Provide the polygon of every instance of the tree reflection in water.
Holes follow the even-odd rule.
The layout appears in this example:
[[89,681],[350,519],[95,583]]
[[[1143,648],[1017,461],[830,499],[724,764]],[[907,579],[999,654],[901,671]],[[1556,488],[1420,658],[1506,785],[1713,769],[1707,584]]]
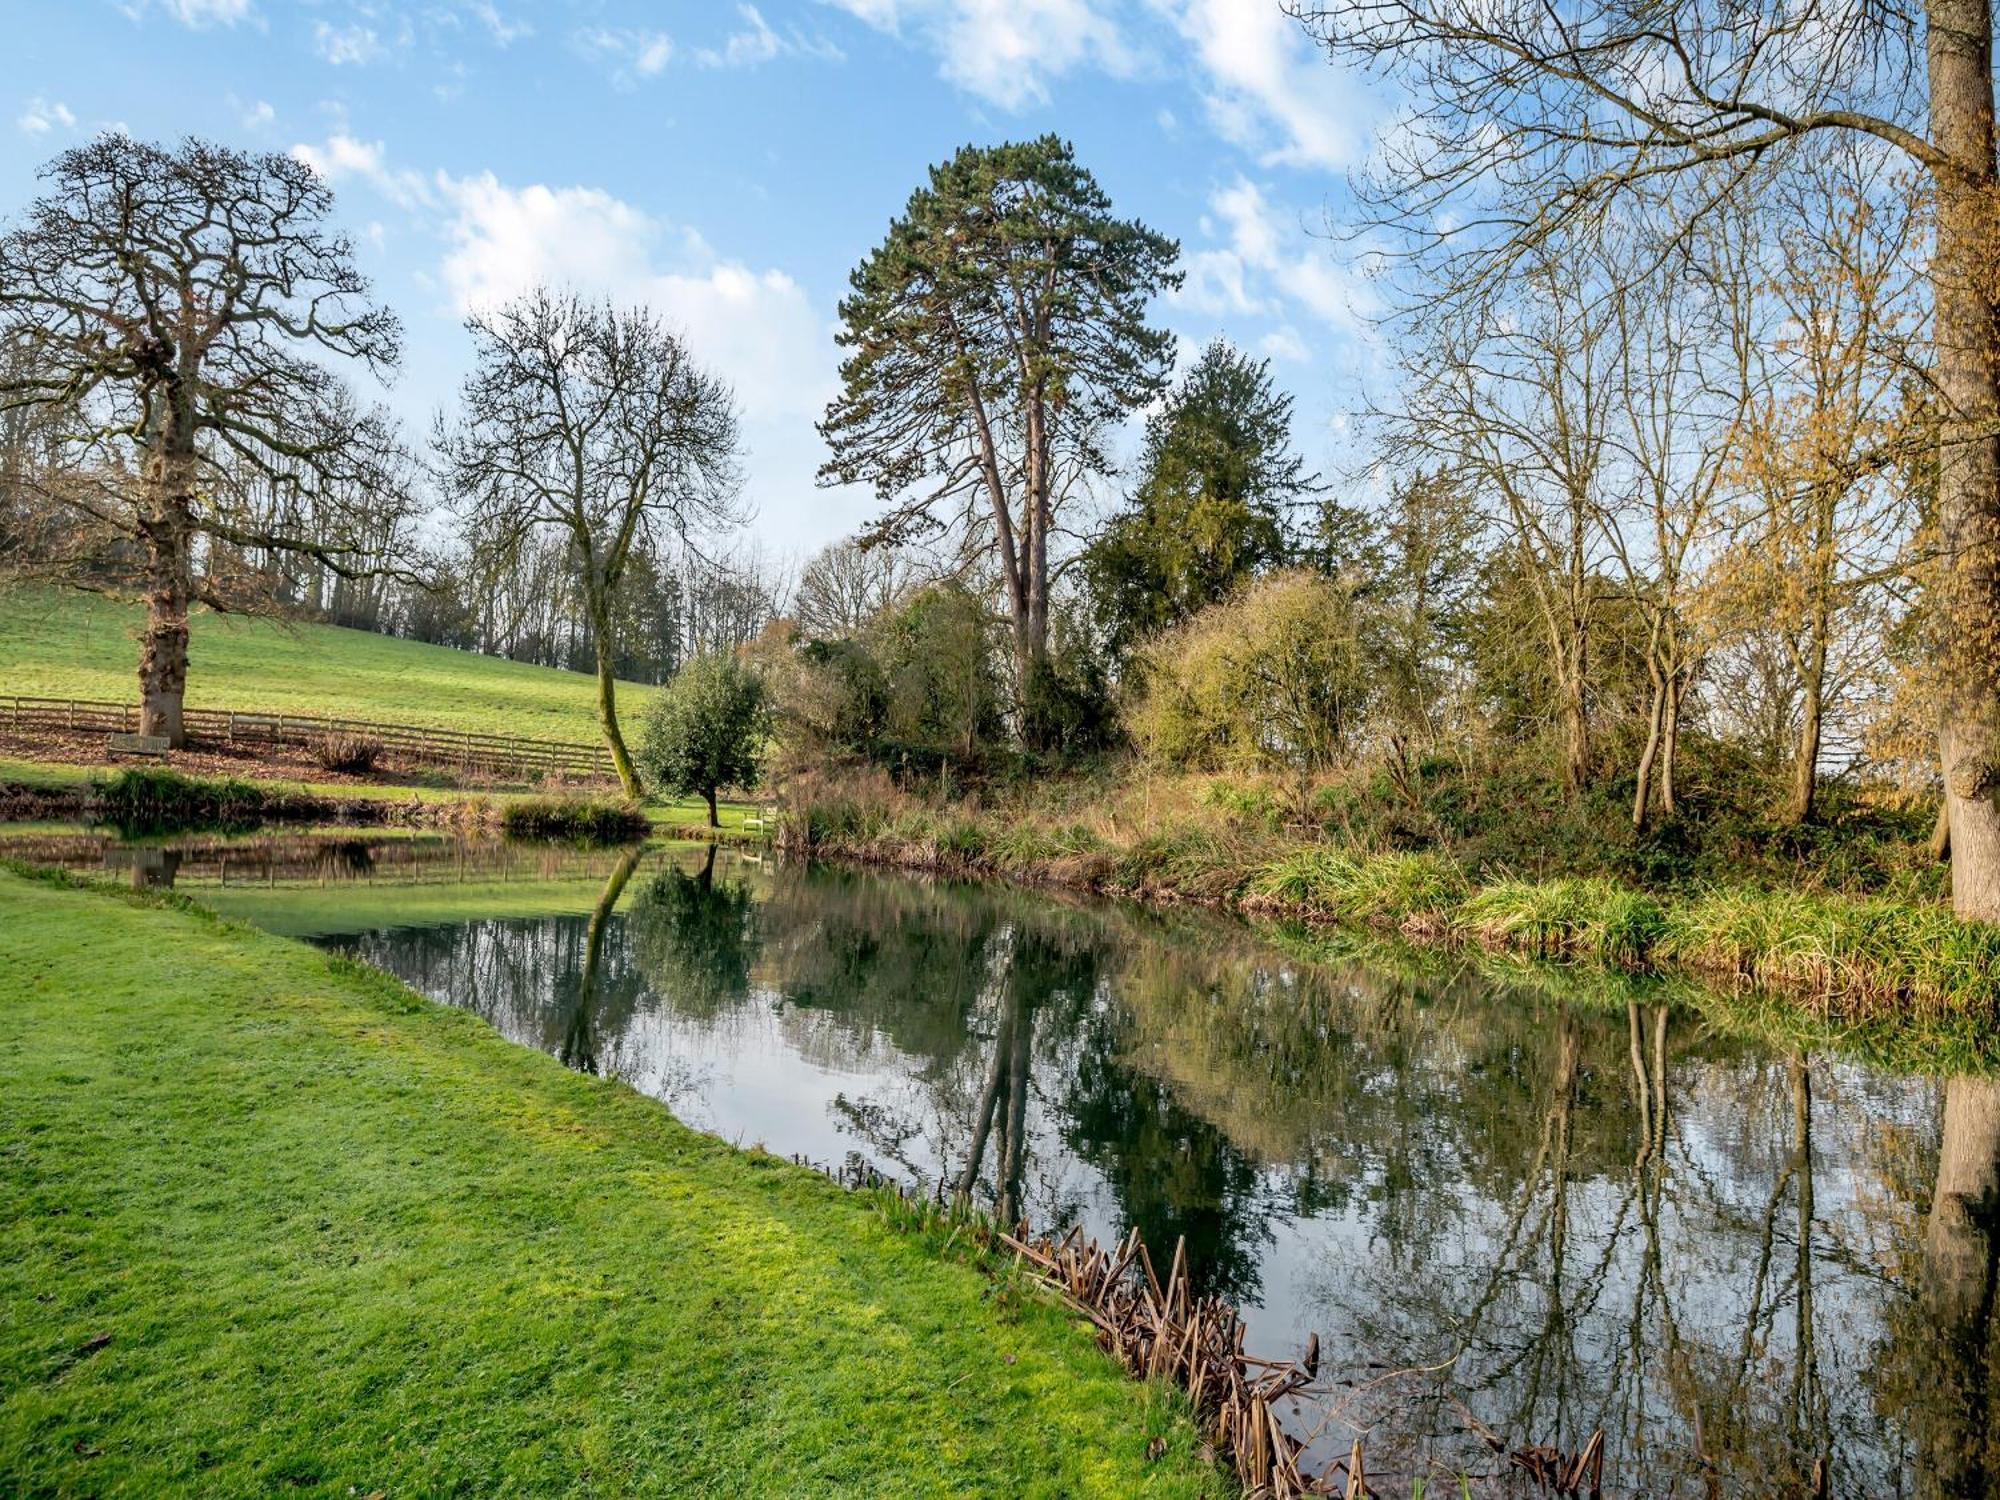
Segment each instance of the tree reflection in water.
[[638,870],[621,864],[590,917],[489,922],[366,935],[360,953],[536,1047],[649,1088],[721,1134],[824,1160],[847,1153],[1045,1228],[1080,1222],[1102,1237],[1136,1224],[1162,1248],[1183,1235],[1207,1285],[1249,1305],[1255,1337],[1278,1352],[1319,1331],[1328,1369],[1358,1377],[1329,1417],[1328,1445],[1345,1446],[1346,1423],[1370,1428],[1370,1453],[1411,1473],[1487,1463],[1460,1415],[1466,1409],[1511,1440],[1577,1444],[1600,1426],[1620,1485],[1650,1493],[1988,1493],[2000,1471],[1989,1407],[1996,1361],[1995,1271],[2000,1225],[2000,1082],[1908,1077],[1714,1035],[1643,988],[1495,979],[1477,970],[1287,958],[1229,923],[1077,908],[1016,892],[955,888],[831,871],[769,871],[710,851]]

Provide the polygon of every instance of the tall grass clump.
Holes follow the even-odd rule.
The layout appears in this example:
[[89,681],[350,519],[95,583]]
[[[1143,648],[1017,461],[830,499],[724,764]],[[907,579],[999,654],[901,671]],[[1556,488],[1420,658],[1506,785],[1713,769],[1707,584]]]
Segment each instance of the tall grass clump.
[[585,842],[626,842],[647,836],[650,826],[642,808],[636,804],[603,797],[573,796],[539,796],[508,803],[501,816],[502,829],[509,836],[574,840]]
[[1253,881],[1253,893],[1265,901],[1352,920],[1426,926],[1440,924],[1466,897],[1470,888],[1462,871],[1450,861],[1434,854],[1406,853],[1354,856],[1330,849],[1312,848],[1296,851],[1266,866]]
[[275,801],[263,788],[232,778],[195,778],[164,768],[134,767],[118,771],[97,790],[98,811],[104,820],[128,832],[149,833],[193,828],[238,827],[253,825],[271,814]]
[[1659,950],[1662,959],[1705,974],[1798,991],[1846,1006],[1896,1005],[1984,1014],[2000,1009],[2000,927],[1959,921],[1945,908],[1804,893],[1714,889],[1672,911]]
[[1482,889],[1466,902],[1456,917],[1460,928],[1485,946],[1509,948],[1551,958],[1584,958],[1634,968],[1649,963],[1666,925],[1666,910],[1652,897],[1605,880],[1576,878],[1545,881],[1500,880]]

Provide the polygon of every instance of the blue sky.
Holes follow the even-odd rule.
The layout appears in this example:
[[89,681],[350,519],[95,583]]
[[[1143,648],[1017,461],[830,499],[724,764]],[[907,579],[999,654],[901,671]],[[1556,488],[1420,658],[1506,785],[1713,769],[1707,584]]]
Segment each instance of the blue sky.
[[835,312],[850,268],[874,245],[929,165],[963,144],[1061,132],[1123,211],[1181,240],[1188,287],[1157,310],[1190,352],[1218,332],[1265,356],[1297,399],[1303,447],[1323,466],[1352,459],[1347,419],[1381,378],[1381,352],[1368,323],[1379,293],[1326,226],[1348,215],[1347,172],[1363,164],[1385,111],[1380,89],[1319,57],[1272,0],[692,0],[646,5],[598,0],[7,0],[13,62],[0,98],[0,216],[12,216],[35,192],[34,169],[63,146],[113,124],[145,139],[197,135],[308,156],[329,179],[377,292],[404,317],[408,358],[388,398],[420,434],[465,372],[464,310],[543,278],[650,304],[686,331],[704,358],[735,383],[746,418],[748,489],[766,548],[795,555],[852,530],[872,509],[866,493],[822,493],[811,482],[822,452],[812,424],[835,385]]

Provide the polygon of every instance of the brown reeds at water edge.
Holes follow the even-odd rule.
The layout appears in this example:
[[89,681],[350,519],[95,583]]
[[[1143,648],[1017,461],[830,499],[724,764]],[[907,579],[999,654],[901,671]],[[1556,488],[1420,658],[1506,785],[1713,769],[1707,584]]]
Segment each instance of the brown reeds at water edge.
[[[794,1162],[818,1169],[844,1186],[894,1194],[888,1201],[921,1210],[926,1227],[951,1220],[950,1244],[965,1234],[976,1248],[1012,1252],[1016,1265],[1094,1327],[1099,1344],[1136,1378],[1169,1380],[1186,1392],[1204,1437],[1216,1456],[1230,1467],[1248,1500],[1292,1500],[1337,1495],[1353,1500],[1387,1494],[1369,1483],[1362,1440],[1355,1438],[1347,1455],[1315,1473],[1307,1465],[1308,1443],[1286,1430],[1280,1412],[1284,1404],[1321,1393],[1319,1339],[1313,1334],[1302,1359],[1279,1361],[1254,1356],[1245,1349],[1247,1328],[1238,1310],[1217,1295],[1195,1296],[1184,1237],[1178,1241],[1164,1282],[1137,1227],[1109,1251],[1073,1227],[1062,1238],[1032,1237],[1025,1225],[1001,1230],[975,1217],[954,1217],[941,1180],[934,1198],[923,1198],[858,1161],[837,1169],[794,1156]],[[1513,1448],[1467,1413],[1467,1424],[1509,1474],[1541,1495],[1598,1499],[1602,1493],[1604,1433],[1596,1430],[1574,1454],[1549,1444]],[[1470,1476],[1461,1476],[1461,1490],[1471,1494]]]

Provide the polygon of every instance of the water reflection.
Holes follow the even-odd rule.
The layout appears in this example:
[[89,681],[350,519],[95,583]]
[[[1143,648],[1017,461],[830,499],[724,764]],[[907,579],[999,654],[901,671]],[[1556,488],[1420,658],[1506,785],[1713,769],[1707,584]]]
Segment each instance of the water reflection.
[[1367,1432],[1372,1465],[1401,1476],[1493,1466],[1478,1431],[1573,1448],[1600,1426],[1620,1490],[1650,1494],[1990,1494],[2000,1482],[1991,1400],[2000,1358],[2000,1081],[1917,1077],[1719,1036],[1642,990],[1618,1000],[1531,980],[1293,958],[1226,922],[1074,907],[1017,892],[940,887],[853,873],[769,869],[711,850],[667,857],[611,854],[574,873],[575,897],[549,916],[410,911],[335,943],[579,1068],[625,1079],[727,1138],[830,1161],[848,1155],[1047,1227],[1079,1222],[1103,1237],[1137,1223],[1158,1246],[1184,1235],[1205,1283],[1248,1305],[1253,1344],[1281,1353],[1320,1333],[1325,1367],[1349,1378],[1315,1414],[1329,1449]]

